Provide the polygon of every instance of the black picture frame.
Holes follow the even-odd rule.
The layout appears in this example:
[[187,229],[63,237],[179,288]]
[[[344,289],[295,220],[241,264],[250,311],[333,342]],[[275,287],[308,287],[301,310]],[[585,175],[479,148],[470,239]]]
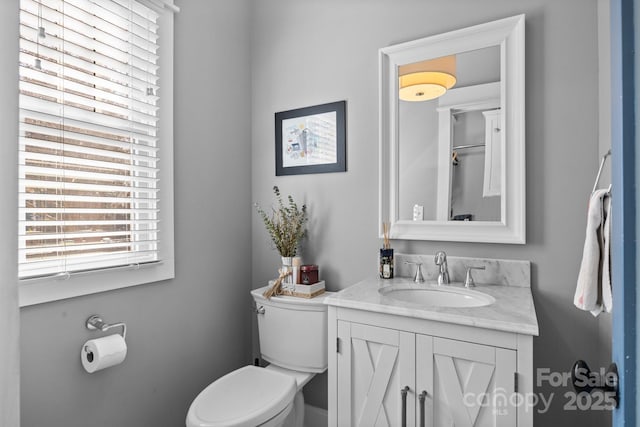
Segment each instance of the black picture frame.
[[275,113],[275,148],[276,176],[338,172],[346,172],[346,100]]

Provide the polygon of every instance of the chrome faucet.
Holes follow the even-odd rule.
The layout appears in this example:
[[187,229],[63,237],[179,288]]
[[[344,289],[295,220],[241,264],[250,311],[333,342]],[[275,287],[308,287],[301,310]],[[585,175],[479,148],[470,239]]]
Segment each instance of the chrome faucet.
[[435,263],[439,268],[439,273],[437,281],[438,285],[444,285],[449,284],[449,276],[447,262],[446,257],[446,253],[442,251],[438,251],[435,256]]

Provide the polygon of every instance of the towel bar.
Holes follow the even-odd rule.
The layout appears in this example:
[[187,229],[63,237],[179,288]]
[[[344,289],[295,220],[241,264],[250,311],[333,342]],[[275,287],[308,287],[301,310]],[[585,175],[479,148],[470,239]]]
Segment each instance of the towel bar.
[[601,175],[603,167],[607,157],[611,155],[611,150],[609,149],[603,156],[601,160],[600,164],[596,178],[593,188],[592,193],[596,191]]

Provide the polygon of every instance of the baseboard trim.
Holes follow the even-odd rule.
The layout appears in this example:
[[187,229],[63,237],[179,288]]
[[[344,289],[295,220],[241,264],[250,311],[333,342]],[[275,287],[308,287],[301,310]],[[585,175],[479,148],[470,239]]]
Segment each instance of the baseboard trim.
[[328,410],[305,404],[305,410],[304,427],[326,427],[328,424]]

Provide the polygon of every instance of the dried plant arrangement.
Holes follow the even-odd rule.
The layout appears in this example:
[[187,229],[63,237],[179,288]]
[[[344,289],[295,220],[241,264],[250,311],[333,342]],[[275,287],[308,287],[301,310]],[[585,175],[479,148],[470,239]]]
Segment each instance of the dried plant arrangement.
[[307,218],[306,204],[304,204],[300,207],[295,203],[291,195],[286,196],[289,203],[285,204],[278,187],[274,185],[273,189],[277,202],[277,206],[273,208],[270,216],[256,203],[256,208],[261,217],[266,228],[276,249],[282,257],[292,257],[296,256],[299,245],[306,232],[305,225]]

